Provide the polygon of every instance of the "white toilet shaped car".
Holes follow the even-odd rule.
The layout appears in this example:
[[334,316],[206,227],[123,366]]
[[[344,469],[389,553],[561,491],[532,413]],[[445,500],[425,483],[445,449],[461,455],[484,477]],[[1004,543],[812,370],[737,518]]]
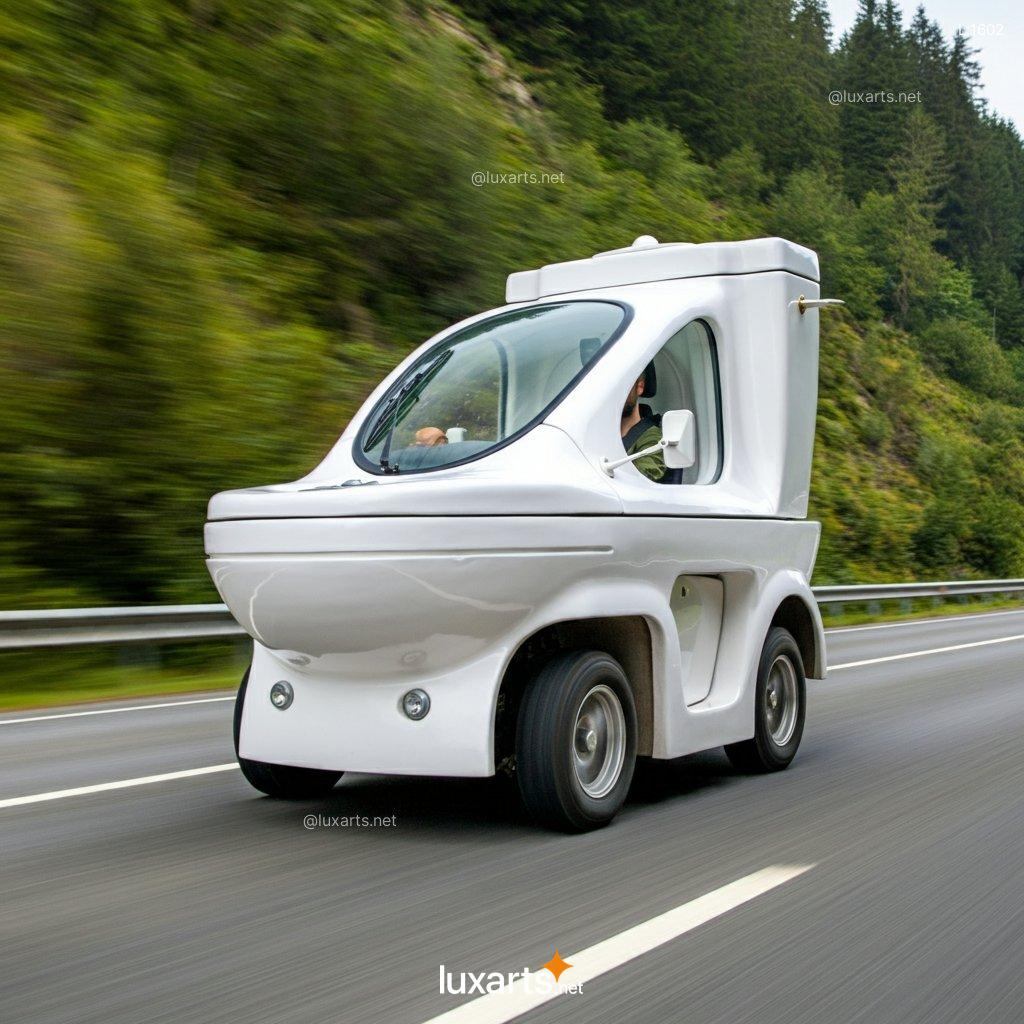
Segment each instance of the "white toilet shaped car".
[[[809,583],[821,527],[806,517],[816,409],[818,341],[818,262],[812,251],[779,238],[708,244],[661,244],[645,236],[628,248],[509,276],[506,305],[445,329],[416,350],[373,392],[320,466],[297,482],[219,493],[210,502],[205,541],[210,573],[230,611],[254,640],[253,658],[237,696],[234,729],[240,767],[254,787],[276,797],[306,798],[328,792],[343,771],[438,776],[515,774],[524,803],[538,821],[556,828],[581,831],[608,823],[624,802],[638,755],[664,760],[723,745],[735,765],[758,773],[785,768],[796,754],[805,721],[805,678],[825,676],[824,633]],[[639,410],[654,433],[665,474],[656,482],[626,459],[621,423],[627,395],[642,380]]]

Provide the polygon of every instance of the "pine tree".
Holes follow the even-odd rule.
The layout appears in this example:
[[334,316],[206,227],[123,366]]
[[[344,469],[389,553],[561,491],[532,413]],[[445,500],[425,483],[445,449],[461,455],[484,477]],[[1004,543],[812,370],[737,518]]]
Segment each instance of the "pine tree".
[[898,230],[894,262],[896,277],[893,298],[897,314],[903,323],[907,321],[912,301],[934,292],[941,279],[941,260],[934,247],[943,233],[936,223],[939,204],[937,199],[948,178],[944,137],[934,121],[919,107],[914,107],[907,120],[902,148],[893,160],[891,174],[895,216]]
[[840,106],[840,142],[847,192],[858,200],[870,190],[883,191],[887,184],[887,170],[902,141],[902,135],[908,111],[907,103],[889,102],[885,95],[912,92],[911,52],[902,30],[898,8],[889,0],[879,9],[875,0],[862,0],[855,25],[844,38],[839,51],[839,58],[843,87],[852,98]]
[[814,165],[835,166],[839,157],[835,146],[837,113],[826,101],[832,79],[829,16],[819,0],[803,0],[795,7],[791,0],[743,0],[737,8],[746,59],[742,71],[748,105],[752,111],[749,139],[763,155],[766,168],[781,178],[795,170]]
[[960,263],[969,263],[979,215],[979,202],[984,204],[985,184],[979,173],[979,114],[976,93],[980,72],[974,53],[962,31],[955,35],[941,85],[936,113],[946,133],[952,165],[949,186],[941,216],[948,240],[943,250]]

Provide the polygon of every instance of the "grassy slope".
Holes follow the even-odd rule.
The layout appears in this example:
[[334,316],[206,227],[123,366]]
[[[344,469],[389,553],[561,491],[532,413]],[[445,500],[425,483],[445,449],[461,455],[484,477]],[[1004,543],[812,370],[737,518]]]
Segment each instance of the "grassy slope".
[[[1020,574],[1019,548],[1013,539],[1020,526],[1019,502],[1024,495],[1024,413],[1017,407],[985,399],[928,369],[909,336],[879,323],[856,324],[823,316],[818,427],[812,484],[811,514],[822,520],[823,536],[815,577],[817,583],[849,581],[868,582],[967,575],[1008,578]],[[999,538],[998,557],[988,540],[993,534]]]

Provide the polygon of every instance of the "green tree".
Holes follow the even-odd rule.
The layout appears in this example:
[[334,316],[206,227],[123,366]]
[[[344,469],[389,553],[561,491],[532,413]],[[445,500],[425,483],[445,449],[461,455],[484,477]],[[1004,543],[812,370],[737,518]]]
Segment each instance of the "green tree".
[[837,55],[841,88],[855,98],[841,104],[839,122],[840,144],[846,187],[850,195],[859,200],[869,191],[884,192],[888,189],[889,165],[902,146],[908,104],[877,99],[879,94],[890,93],[896,95],[913,91],[915,79],[911,71],[912,59],[896,7],[888,0],[880,8],[875,0],[861,0],[858,16],[852,28],[842,40]]
[[906,324],[915,299],[927,301],[941,282],[942,260],[934,246],[941,236],[941,229],[937,226],[938,196],[945,183],[948,171],[945,164],[943,136],[937,126],[919,107],[914,107],[907,119],[902,146],[891,161],[896,239],[893,254],[895,277],[893,299],[897,316]]
[[796,239],[818,252],[822,272],[821,293],[844,299],[854,317],[869,319],[879,315],[879,301],[885,280],[884,270],[872,261],[866,248],[859,240],[855,222],[856,211],[852,204],[821,170],[803,170],[790,176],[774,201],[771,220],[772,230],[784,236]]

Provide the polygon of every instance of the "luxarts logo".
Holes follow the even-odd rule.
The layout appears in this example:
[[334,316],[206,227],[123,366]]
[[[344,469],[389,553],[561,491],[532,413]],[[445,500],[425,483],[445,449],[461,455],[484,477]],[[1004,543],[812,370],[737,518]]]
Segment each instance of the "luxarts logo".
[[439,969],[439,990],[441,994],[478,996],[505,991],[517,983],[529,994],[577,994],[582,992],[582,984],[574,984],[569,977],[564,983],[561,976],[571,971],[572,965],[564,960],[557,949],[551,959],[537,971],[528,968],[511,972],[483,972],[449,971],[443,963]]

